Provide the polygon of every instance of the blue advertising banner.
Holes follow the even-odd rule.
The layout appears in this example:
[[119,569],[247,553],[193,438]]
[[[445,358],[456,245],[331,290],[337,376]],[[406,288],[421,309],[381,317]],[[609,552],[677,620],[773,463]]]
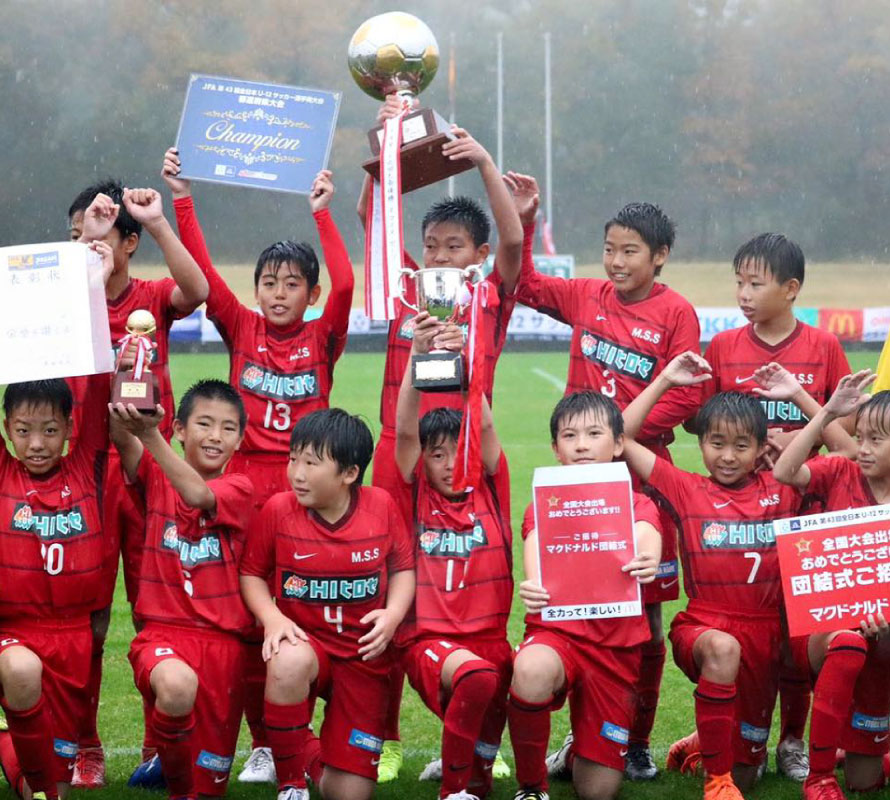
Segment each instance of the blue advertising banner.
[[177,139],[183,177],[197,180],[308,194],[317,172],[327,166],[341,97],[340,93],[196,74],[191,74]]

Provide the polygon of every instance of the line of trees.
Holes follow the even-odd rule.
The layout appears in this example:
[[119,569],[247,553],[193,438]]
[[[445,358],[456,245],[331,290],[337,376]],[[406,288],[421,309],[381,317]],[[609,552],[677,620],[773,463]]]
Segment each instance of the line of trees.
[[[890,17],[883,2],[862,0],[573,0],[417,0],[409,7],[436,32],[444,62],[423,103],[448,113],[447,54],[452,31],[457,45],[457,120],[493,150],[495,142],[495,34],[503,31],[505,47],[505,167],[543,176],[543,31],[553,34],[554,233],[559,250],[594,259],[600,248],[602,222],[626,201],[646,199],[660,203],[679,223],[677,258],[727,259],[745,237],[765,229],[782,230],[800,241],[811,259],[858,257],[887,261],[890,158]],[[0,244],[64,238],[66,206],[81,187],[99,176],[119,175],[132,185],[158,185],[162,153],[175,137],[188,73],[199,72],[341,90],[344,94],[331,164],[338,189],[335,209],[355,255],[361,252],[361,230],[353,211],[376,104],[351,83],[345,57],[347,42],[363,18],[393,8],[379,0],[340,0],[320,6],[307,0],[148,0],[136,4],[128,0],[10,0],[0,5],[0,75],[5,111],[0,133],[3,208]],[[271,240],[292,236],[308,238],[312,228],[303,198],[205,184],[195,190],[213,253],[221,261],[250,260]],[[416,247],[418,218],[445,185],[412,194],[406,203],[409,242]],[[457,179],[458,191],[479,195],[482,184],[472,174]]]

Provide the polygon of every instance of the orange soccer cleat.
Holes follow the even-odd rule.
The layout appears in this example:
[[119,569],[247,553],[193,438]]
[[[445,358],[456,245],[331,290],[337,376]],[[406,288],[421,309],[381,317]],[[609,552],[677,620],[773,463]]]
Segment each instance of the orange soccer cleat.
[[701,770],[701,758],[699,738],[697,731],[693,731],[691,734],[673,743],[669,749],[666,762],[666,770],[671,771],[677,771],[683,774],[698,774]]
[[839,785],[837,780],[834,774],[824,774],[807,777],[803,785],[803,800],[845,800],[845,796]]
[[730,773],[720,775],[707,775],[704,787],[704,800],[744,800],[742,793],[735,784]]

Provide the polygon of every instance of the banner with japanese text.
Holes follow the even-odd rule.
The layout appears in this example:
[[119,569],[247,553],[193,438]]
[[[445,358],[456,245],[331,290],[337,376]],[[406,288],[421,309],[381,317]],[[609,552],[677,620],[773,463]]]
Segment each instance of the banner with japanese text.
[[775,521],[774,525],[790,635],[797,636],[857,627],[870,614],[883,613],[886,617],[890,608],[890,505],[860,508]]
[[58,242],[0,248],[0,334],[5,344],[0,350],[0,384],[110,372],[113,368],[112,351],[100,257],[81,243]]
[[176,142],[182,166],[181,177],[205,181],[308,194],[317,172],[327,167],[341,97],[340,93],[196,74],[190,78]]
[[631,481],[626,465],[622,462],[536,468],[533,481],[533,498],[538,541],[539,571],[541,583],[550,595],[550,604],[541,611],[542,622],[639,616],[642,612],[639,582],[620,569],[635,556],[634,526]]

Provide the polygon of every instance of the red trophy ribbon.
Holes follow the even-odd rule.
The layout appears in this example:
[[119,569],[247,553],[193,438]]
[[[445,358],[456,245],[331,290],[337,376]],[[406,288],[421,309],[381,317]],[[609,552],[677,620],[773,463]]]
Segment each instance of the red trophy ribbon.
[[486,353],[485,330],[483,313],[493,299],[489,295],[490,283],[484,280],[474,286],[471,304],[467,346],[468,366],[468,385],[454,466],[453,487],[456,492],[473,490],[482,479],[481,446],[481,431],[482,401],[484,390]]

